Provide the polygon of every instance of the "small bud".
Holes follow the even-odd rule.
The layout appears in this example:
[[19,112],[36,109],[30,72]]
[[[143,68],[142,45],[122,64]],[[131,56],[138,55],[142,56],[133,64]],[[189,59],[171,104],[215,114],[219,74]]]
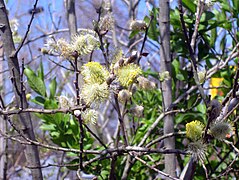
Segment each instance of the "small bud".
[[50,51],[45,48],[41,48],[40,50],[42,54],[45,54],[43,55],[50,53],[48,52]]
[[146,30],[147,26],[147,24],[143,21],[139,20],[135,20],[131,22],[130,27],[131,30],[135,30],[142,31]]
[[142,106],[136,105],[136,106],[130,109],[130,111],[134,116],[139,117],[139,118],[143,116],[144,107]]
[[124,63],[124,59],[122,57],[118,62],[120,67],[122,67]]
[[159,73],[159,79],[161,82],[166,81],[170,79],[170,75],[168,71],[164,71],[164,72]]
[[27,101],[30,100],[31,96],[32,95],[28,93],[27,95],[26,93],[26,97]]
[[125,64],[127,64],[135,62],[140,56],[140,52],[136,51],[132,51],[131,56],[126,60]]
[[155,83],[150,81],[146,78],[142,76],[139,76],[137,79],[139,88],[140,88],[144,90],[151,90],[155,88],[156,87]]
[[220,102],[216,99],[213,99],[210,103],[209,110],[208,108],[209,113],[209,117],[208,119],[209,123],[213,122],[220,114],[221,110],[222,107]]
[[110,75],[106,80],[107,85],[110,85],[114,80],[116,78],[114,74],[110,74]]
[[132,93],[125,89],[124,89],[120,91],[118,95],[118,100],[122,103],[124,103],[130,99],[132,95]]
[[78,117],[81,115],[81,111],[79,110],[75,110],[74,113],[75,116]]
[[106,14],[103,18],[102,17],[99,23],[100,34],[101,32],[102,34],[100,35],[103,35],[107,33],[107,32],[113,28],[115,21],[113,17],[112,13],[110,13]]
[[59,99],[59,102],[60,108],[70,108],[71,107],[71,103],[69,99],[65,96],[61,96],[57,99]]
[[200,85],[201,84],[205,81],[206,73],[205,71],[201,71],[199,72],[198,73],[198,77]]
[[134,94],[137,90],[137,85],[134,83],[133,82],[131,89],[132,94]]
[[82,118],[85,123],[90,123],[94,125],[95,125],[98,118],[98,112],[96,110],[92,109],[88,109],[82,113]]
[[124,59],[122,58],[116,62],[113,67],[114,72],[117,72],[119,68],[123,66],[124,64]]

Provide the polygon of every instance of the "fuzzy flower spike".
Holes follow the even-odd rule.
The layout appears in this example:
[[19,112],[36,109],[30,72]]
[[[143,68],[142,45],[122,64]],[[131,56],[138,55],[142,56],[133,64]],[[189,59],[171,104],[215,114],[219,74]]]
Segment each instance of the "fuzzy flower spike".
[[215,138],[219,140],[222,140],[226,138],[228,134],[231,134],[233,130],[233,129],[232,125],[228,122],[220,121],[222,122],[216,122],[212,124],[210,128],[210,132],[214,137]]
[[97,83],[101,84],[106,81],[106,80],[109,76],[109,72],[101,65],[97,62],[89,62],[83,66],[82,69],[81,74],[83,75],[85,83],[90,84]]
[[82,89],[81,96],[83,98],[87,105],[89,105],[93,103],[94,101],[97,105],[98,104],[106,99],[109,95],[109,91],[108,86],[106,82],[106,80],[109,76],[109,72],[102,66],[97,62],[89,62],[83,66],[82,69],[81,73],[85,82]]
[[200,139],[201,139],[203,130],[204,128],[204,126],[200,121],[196,120],[194,121],[193,121],[189,123],[186,124],[186,136],[190,139],[195,142],[196,141]]
[[116,74],[120,83],[122,84],[120,85],[127,87],[133,83],[140,74],[142,74],[142,70],[141,69],[138,65],[134,64],[128,64],[128,65],[121,67],[116,71]]

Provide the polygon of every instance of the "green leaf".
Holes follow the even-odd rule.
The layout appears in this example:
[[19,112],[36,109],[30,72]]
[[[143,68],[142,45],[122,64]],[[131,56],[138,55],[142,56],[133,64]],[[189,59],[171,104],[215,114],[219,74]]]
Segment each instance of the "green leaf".
[[201,18],[200,21],[201,22],[205,22],[215,17],[214,13],[208,11],[204,13],[203,13]]
[[35,73],[29,68],[25,68],[24,73],[27,77],[28,83],[32,90],[33,90],[40,95],[42,95],[44,98],[46,95],[46,90],[45,85],[41,78],[37,77]]
[[38,76],[44,83],[44,74],[43,63],[41,62],[39,67],[38,70]]
[[178,74],[177,73],[176,78],[181,81],[185,80],[184,76],[182,74]]
[[56,126],[53,124],[48,124],[50,125],[46,124],[44,124],[40,126],[41,129],[45,131],[51,131],[56,130]]
[[69,163],[68,164],[74,165],[75,163],[75,166],[66,166],[67,168],[71,170],[75,170],[75,172],[78,168],[79,164],[79,159],[78,158],[73,160]]
[[185,7],[193,13],[197,12],[196,11],[196,6],[193,2],[195,1],[189,0],[182,0],[183,6]]
[[228,12],[230,12],[230,6],[228,2],[225,1],[222,3],[221,4],[222,9]]
[[49,86],[50,92],[50,99],[54,99],[56,92],[57,87],[56,76],[51,82]]
[[200,103],[197,107],[197,110],[203,114],[206,114],[206,110],[207,112],[206,107],[205,105],[201,103],[201,105]]
[[178,74],[180,70],[180,62],[176,59],[174,60],[173,60],[172,64],[176,74]]
[[139,30],[135,30],[131,32],[129,36],[129,39],[131,39],[139,33]]
[[57,138],[61,135],[60,134],[59,132],[54,132],[56,131],[52,132],[51,131],[50,135],[55,138]]
[[238,0],[234,0],[232,1],[233,3],[233,7],[232,5],[233,9],[238,13],[234,13],[238,15],[239,9],[239,1]]
[[211,30],[210,42],[210,46],[213,47],[214,47],[216,41],[217,35],[217,29],[215,28]]
[[38,96],[33,99],[31,101],[39,105],[44,106],[45,100],[43,97],[39,96]]
[[[152,19],[152,20],[148,30],[147,36],[151,39],[157,42],[159,42],[158,39],[160,33],[159,30],[158,26],[158,22],[156,18]],[[150,12],[154,14],[154,17],[157,17],[158,15],[157,11],[158,12],[155,8],[154,8],[152,12]],[[145,16],[144,20],[148,25],[150,21],[150,18],[147,16]]]
[[226,34],[225,34],[222,39],[220,43],[220,47],[222,51],[223,53],[226,47],[227,38],[226,40]]
[[190,108],[195,105],[195,103],[198,97],[198,94],[193,94],[188,101],[187,106],[189,108]]

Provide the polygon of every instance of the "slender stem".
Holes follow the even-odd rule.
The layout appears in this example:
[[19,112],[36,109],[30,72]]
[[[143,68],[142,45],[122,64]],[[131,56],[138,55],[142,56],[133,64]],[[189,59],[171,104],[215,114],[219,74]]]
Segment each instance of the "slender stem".
[[117,95],[115,95],[115,100],[116,110],[118,114],[118,119],[120,123],[120,125],[122,132],[125,146],[128,146],[128,142],[127,138],[124,124],[123,119],[123,117],[120,110],[118,99]]
[[84,127],[96,138],[105,149],[107,149],[107,147],[103,142],[91,129],[85,124],[84,123]]
[[[84,143],[83,145],[84,141],[84,132],[83,123],[81,115],[80,114],[77,118],[79,123],[80,133],[80,139],[79,143],[80,145],[79,162],[79,166],[80,170],[83,170],[83,155]],[[76,101],[78,107],[80,104],[80,98],[79,83],[78,85],[79,79],[78,63],[77,58],[78,60],[78,56],[77,52],[74,53],[76,53],[74,57],[75,57],[74,65],[75,69],[75,82],[74,82],[76,90]]]

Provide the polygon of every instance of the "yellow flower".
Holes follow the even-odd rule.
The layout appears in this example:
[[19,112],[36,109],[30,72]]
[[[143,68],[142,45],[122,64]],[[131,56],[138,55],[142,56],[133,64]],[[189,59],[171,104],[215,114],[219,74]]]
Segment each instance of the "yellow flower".
[[211,78],[210,85],[210,87],[214,87],[210,90],[212,100],[215,96],[219,95],[222,95],[222,91],[217,88],[218,87],[220,86],[223,80],[223,78]]
[[141,74],[142,74],[142,71],[140,67],[135,64],[128,64],[128,65],[121,67],[116,71],[116,74],[120,83],[124,86],[127,87],[132,84],[137,77]]
[[193,121],[189,123],[186,124],[186,136],[192,140],[192,141],[196,141],[200,139],[203,131],[204,126],[200,121],[196,120],[194,121]]
[[100,63],[96,62],[89,62],[83,66],[82,69],[81,73],[83,76],[85,82],[89,84],[93,84],[96,83],[103,84],[101,83],[105,82],[109,75],[109,73]]
[[105,100],[109,95],[108,85],[105,83],[100,84],[96,83],[94,84],[84,84],[83,88],[82,89],[81,96],[84,100],[87,105],[89,105],[93,103],[94,101],[97,104]]

